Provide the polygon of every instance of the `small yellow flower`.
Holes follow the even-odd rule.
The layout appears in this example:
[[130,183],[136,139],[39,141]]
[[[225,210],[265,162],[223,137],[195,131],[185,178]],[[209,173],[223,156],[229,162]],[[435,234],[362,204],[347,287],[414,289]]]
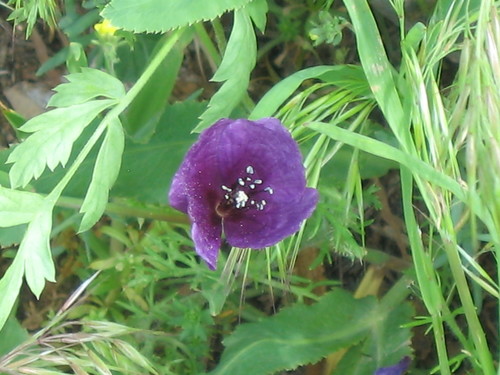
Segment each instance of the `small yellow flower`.
[[99,23],[94,26],[95,30],[102,36],[112,36],[118,29],[111,24],[109,20],[105,19],[103,21]]

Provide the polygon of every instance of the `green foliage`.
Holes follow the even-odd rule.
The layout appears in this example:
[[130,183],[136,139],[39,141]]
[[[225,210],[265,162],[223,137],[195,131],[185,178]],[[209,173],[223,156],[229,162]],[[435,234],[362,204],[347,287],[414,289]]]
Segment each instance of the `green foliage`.
[[[207,110],[202,114],[200,123],[193,131],[198,132],[210,126],[217,120],[221,118],[228,117],[243,97],[249,84],[250,74],[255,64],[256,54],[256,40],[249,11],[245,8],[235,12],[233,29],[226,48],[223,59],[217,71],[213,77],[212,81],[224,83],[214,96],[210,100]],[[240,48],[244,45],[247,48]]]
[[[134,141],[143,143],[147,142],[154,133],[161,117],[165,110],[168,99],[171,95],[183,58],[183,51],[186,46],[192,39],[192,34],[185,37],[184,43],[179,43],[161,64],[159,68],[153,75],[144,88],[130,105],[124,117],[124,128]],[[159,39],[158,45],[163,44],[163,39]]]
[[[412,310],[406,305],[401,305],[392,311],[382,304],[378,304],[374,298],[355,299],[348,293],[339,289],[327,294],[312,306],[298,305],[283,310],[274,316],[260,322],[240,325],[233,334],[223,341],[226,347],[218,367],[209,374],[234,374],[243,373],[251,375],[271,374],[279,370],[293,369],[300,365],[316,362],[329,353],[357,344],[362,345],[365,350],[363,356],[370,356],[376,353],[372,362],[364,364],[366,370],[363,374],[371,373],[383,364],[408,353],[409,329],[400,330],[401,323],[407,322]],[[348,358],[349,369],[356,367],[356,363],[361,360],[366,361],[359,356],[358,358]]]
[[112,76],[96,69],[83,68],[78,72],[65,76],[69,83],[64,83],[56,87],[54,90],[57,93],[51,97],[48,106],[57,107],[68,107],[73,105],[82,104],[98,97],[102,96],[111,99],[119,99],[124,96],[125,92],[124,86],[119,80]]
[[[213,368],[212,374],[266,374],[291,369],[325,358],[331,374],[370,374],[411,354],[409,325],[416,314],[405,300],[411,291],[428,313],[415,324],[426,325],[435,342],[437,363],[431,371],[414,359],[415,373],[437,372],[447,375],[458,371],[494,375],[498,361],[492,331],[479,316],[499,299],[498,268],[500,201],[498,54],[500,39],[497,1],[439,0],[427,20],[412,25],[402,0],[391,1],[400,25],[385,24],[382,17],[375,22],[372,12],[381,5],[363,0],[345,0],[341,7],[331,0],[285,0],[163,1],[99,0],[82,2],[66,1],[58,27],[70,43],[39,68],[39,75],[65,62],[69,74],[48,103],[53,109],[28,121],[1,102],[1,110],[21,142],[0,152],[0,236],[2,277],[0,281],[0,373],[75,374],[199,374]],[[170,181],[196,134],[219,119],[236,115],[253,119],[276,116],[287,126],[303,151],[308,185],[319,189],[321,198],[314,216],[293,236],[263,251],[222,248],[220,262],[225,268],[210,272],[194,253],[187,218],[166,205]],[[12,0],[14,24],[26,21],[28,35],[39,16],[55,26],[55,2]],[[368,289],[380,296],[357,299],[341,287],[353,287],[361,277],[348,267],[337,274],[339,254],[353,259],[353,270],[363,262],[376,264],[379,274]],[[182,101],[176,101],[177,83],[204,76],[209,65],[220,88],[205,103],[201,89]],[[36,298],[43,297],[42,330],[29,335],[15,318],[26,315],[30,296],[18,299],[24,279]],[[390,175],[392,207],[381,207],[371,179]],[[336,44],[354,64],[323,65],[334,53],[328,44]],[[60,308],[60,301],[46,301],[47,296],[64,296],[78,279],[88,279]],[[91,281],[88,270],[99,270],[96,282],[71,309]],[[252,74],[255,79],[255,107],[247,92]],[[393,254],[391,235],[397,236],[402,257]],[[318,288],[336,288],[320,298],[315,294]],[[404,269],[408,275],[394,283],[392,276]],[[313,250],[313,259],[301,259],[303,249]],[[54,283],[46,296],[42,294],[46,279]],[[372,244],[372,231],[385,240]],[[364,277],[354,296],[366,287]],[[402,227],[392,226],[389,212]],[[357,45],[350,50],[351,32]],[[306,273],[318,267],[320,276]],[[230,10],[234,17],[219,17]],[[460,51],[460,61],[451,53]]]
[[30,36],[37,20],[40,18],[46,22],[51,28],[55,28],[56,24],[56,20],[58,13],[57,2],[54,0],[10,0],[6,3],[14,6],[14,9],[9,16],[8,20],[13,20],[16,25],[26,21],[27,22],[26,35],[26,39]]
[[80,212],[84,213],[79,230],[81,232],[88,230],[95,224],[104,213],[108,200],[108,193],[117,179],[120,168],[122,155],[124,148],[124,134],[122,126],[118,119],[114,119],[108,126],[106,131],[106,135],[97,156],[91,183],[81,207]]
[[112,100],[97,100],[74,105],[68,107],[55,109],[32,119],[19,129],[27,133],[34,133],[13,150],[6,163],[13,163],[9,174],[12,188],[24,187],[34,178],[38,178],[46,167],[53,171],[58,164],[65,166],[69,158],[73,144],[83,131],[99,113],[116,103]]
[[131,0],[112,0],[105,8],[102,13],[103,17],[110,20],[114,26],[138,33],[143,32],[151,32],[158,33],[193,24],[197,22],[212,20],[228,11],[238,9],[248,4],[251,0],[224,0],[213,2],[207,2],[203,0],[189,0],[181,2],[174,1],[152,0],[143,1],[139,2]]
[[139,373],[144,374],[158,374],[147,359],[143,356],[128,342],[124,340],[127,335],[135,334],[139,331],[114,323],[97,321],[75,322],[57,325],[57,319],[61,316],[56,316],[51,326],[40,332],[34,337],[27,338],[22,344],[12,350],[0,359],[0,369],[1,373],[37,374],[58,375],[67,374],[70,369],[75,374],[110,374],[112,369],[113,373],[123,374]]

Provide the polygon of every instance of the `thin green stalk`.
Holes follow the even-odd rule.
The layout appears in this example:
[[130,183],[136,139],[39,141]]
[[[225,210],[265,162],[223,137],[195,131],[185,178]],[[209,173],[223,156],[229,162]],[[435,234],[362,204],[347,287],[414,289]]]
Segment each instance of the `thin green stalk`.
[[[173,210],[167,207],[136,207],[120,203],[111,202],[107,204],[105,212],[108,214],[115,214],[123,216],[159,220],[179,224],[189,224],[189,220],[187,216],[179,212],[172,212]],[[82,199],[61,196],[57,202],[57,206],[66,208],[79,209],[83,203]]]
[[[475,345],[481,367],[484,375],[495,375],[495,370],[493,364],[493,359],[486,340],[483,328],[480,323],[476,308],[473,300],[470,291],[464,272],[457,248],[456,242],[449,238],[451,231],[447,233],[441,233],[441,236],[452,274],[457,288],[467,321],[469,327],[469,331]],[[447,217],[443,218],[448,226],[452,225],[451,219],[447,214]]]
[[429,254],[426,253],[420,236],[420,231],[416,221],[412,204],[413,198],[413,179],[411,171],[406,166],[401,166],[401,172],[402,198],[404,215],[411,249],[418,283],[422,294],[422,298],[425,305],[430,314],[437,351],[441,375],[450,375],[449,360],[446,347],[442,313],[442,295],[436,277],[432,262],[429,258]]

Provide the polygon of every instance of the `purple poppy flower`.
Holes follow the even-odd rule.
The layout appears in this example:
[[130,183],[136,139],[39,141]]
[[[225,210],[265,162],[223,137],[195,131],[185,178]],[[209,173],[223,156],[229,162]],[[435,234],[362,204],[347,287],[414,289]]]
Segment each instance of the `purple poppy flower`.
[[396,364],[395,365],[386,367],[380,368],[376,371],[374,375],[403,375],[407,370],[409,366],[411,361],[410,357],[406,356],[401,361]]
[[205,261],[211,269],[215,269],[223,231],[229,244],[236,247],[257,249],[273,245],[298,230],[302,221],[310,216],[316,206],[318,195],[315,189],[307,188],[302,158],[297,144],[292,138],[287,129],[276,118],[265,118],[257,121],[222,119],[201,133],[198,141],[192,146],[174,177],[169,195],[169,201],[172,207],[188,214],[192,223],[192,236],[196,251]]

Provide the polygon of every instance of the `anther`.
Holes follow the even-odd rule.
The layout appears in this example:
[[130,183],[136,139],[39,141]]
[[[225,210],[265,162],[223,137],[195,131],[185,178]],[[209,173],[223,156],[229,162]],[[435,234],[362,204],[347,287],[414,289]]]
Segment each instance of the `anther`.
[[273,190],[271,187],[267,187],[263,190],[267,192],[271,195],[272,195],[274,191]]
[[246,171],[247,174],[254,174],[254,170],[252,166],[248,165],[250,166],[247,166]]
[[239,185],[244,186],[245,184],[244,180],[242,178],[238,178],[238,181]]
[[261,184],[264,182],[262,181],[263,180],[257,179],[253,181],[255,184]]

